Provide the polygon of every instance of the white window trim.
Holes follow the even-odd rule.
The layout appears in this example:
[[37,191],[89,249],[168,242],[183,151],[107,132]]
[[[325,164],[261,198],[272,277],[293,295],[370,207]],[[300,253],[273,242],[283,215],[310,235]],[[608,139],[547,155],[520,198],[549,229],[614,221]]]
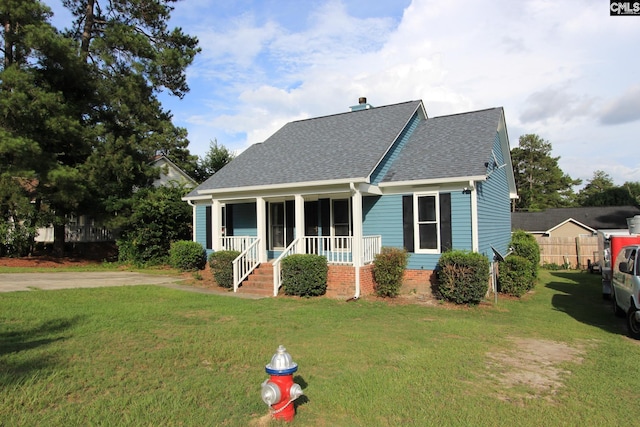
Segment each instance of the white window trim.
[[[439,192],[423,192],[421,193],[414,193],[413,198],[414,224],[414,253],[421,254],[441,254],[440,218],[439,197]],[[418,199],[425,196],[431,196],[435,197],[436,231],[437,235],[436,239],[437,249],[421,249],[420,247],[419,206]]]

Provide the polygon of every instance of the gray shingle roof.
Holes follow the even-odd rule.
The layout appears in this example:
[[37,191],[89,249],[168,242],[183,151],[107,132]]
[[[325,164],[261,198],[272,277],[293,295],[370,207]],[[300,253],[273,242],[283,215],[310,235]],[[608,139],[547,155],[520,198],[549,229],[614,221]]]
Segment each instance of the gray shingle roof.
[[503,112],[502,108],[493,108],[485,110],[446,116],[430,118],[421,122],[383,180],[383,182],[395,182],[456,177],[478,176],[486,174],[486,167],[484,163],[490,159],[491,152],[496,134]]
[[[364,178],[369,176],[416,112],[421,111],[422,101],[411,101],[403,103],[292,122],[285,125],[263,143],[252,146],[190,193],[187,198],[197,196],[199,191],[206,191],[259,186]],[[426,119],[420,122],[402,150],[389,169],[382,181],[392,182],[485,175],[486,171],[484,164],[490,157],[496,133],[503,113],[502,107],[474,112]]]
[[411,101],[404,103],[358,111],[298,121],[288,123],[263,143],[254,145],[248,149],[198,187],[196,191],[264,185],[357,178],[367,177],[418,108],[422,101]]
[[592,207],[570,208],[560,208],[550,209],[540,212],[513,212],[511,215],[513,230],[523,230],[533,232],[545,232],[555,227],[570,218],[596,230],[601,229],[627,229],[627,224],[626,219],[640,214],[640,208],[632,206],[621,206],[617,207]]

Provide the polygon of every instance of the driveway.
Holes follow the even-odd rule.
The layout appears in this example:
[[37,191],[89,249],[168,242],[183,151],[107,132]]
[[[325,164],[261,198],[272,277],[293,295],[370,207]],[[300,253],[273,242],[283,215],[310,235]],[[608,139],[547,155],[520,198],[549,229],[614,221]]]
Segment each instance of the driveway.
[[39,273],[0,273],[0,292],[70,289],[75,288],[88,288],[145,285],[156,285],[180,290],[200,293],[233,296],[250,299],[264,298],[264,296],[245,294],[241,294],[220,290],[200,288],[178,284],[185,279],[175,276],[152,275],[134,272],[127,272],[116,271],[112,272],[61,272]]

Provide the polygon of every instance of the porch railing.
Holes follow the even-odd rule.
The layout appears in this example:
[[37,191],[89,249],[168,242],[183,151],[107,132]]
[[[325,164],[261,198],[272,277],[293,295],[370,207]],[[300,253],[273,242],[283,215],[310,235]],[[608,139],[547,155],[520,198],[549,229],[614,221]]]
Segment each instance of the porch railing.
[[298,253],[299,243],[302,238],[296,238],[280,255],[272,264],[273,266],[273,296],[277,296],[282,283],[281,282],[281,260],[290,255]]
[[258,239],[257,237],[253,236],[229,236],[221,238],[221,250],[234,250],[242,252],[244,251]]
[[375,236],[363,236],[363,264],[369,264],[373,262],[375,258],[375,256],[381,252],[382,242],[382,238],[379,234]]
[[240,283],[252,272],[260,263],[259,258],[259,239],[256,238],[247,248],[243,250],[239,256],[234,259],[233,264],[233,289],[236,293]]

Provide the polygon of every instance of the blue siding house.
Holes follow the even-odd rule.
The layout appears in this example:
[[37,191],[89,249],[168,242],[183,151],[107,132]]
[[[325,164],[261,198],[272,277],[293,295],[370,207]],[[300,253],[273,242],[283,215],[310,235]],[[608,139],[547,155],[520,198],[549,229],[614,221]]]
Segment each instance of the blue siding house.
[[280,284],[279,261],[292,253],[314,253],[326,256],[331,266],[351,269],[353,280],[345,284],[354,297],[373,291],[370,264],[382,246],[405,248],[410,254],[407,278],[429,282],[442,252],[451,249],[475,251],[492,258],[492,247],[506,253],[511,231],[510,201],[517,196],[510,156],[509,142],[503,108],[495,108],[447,116],[429,118],[420,100],[373,108],[363,97],[349,112],[288,123],[264,142],[252,146],[183,198],[194,208],[194,239],[211,251],[230,249],[242,251],[234,263],[234,291],[259,265],[273,270],[273,294],[277,295]]

